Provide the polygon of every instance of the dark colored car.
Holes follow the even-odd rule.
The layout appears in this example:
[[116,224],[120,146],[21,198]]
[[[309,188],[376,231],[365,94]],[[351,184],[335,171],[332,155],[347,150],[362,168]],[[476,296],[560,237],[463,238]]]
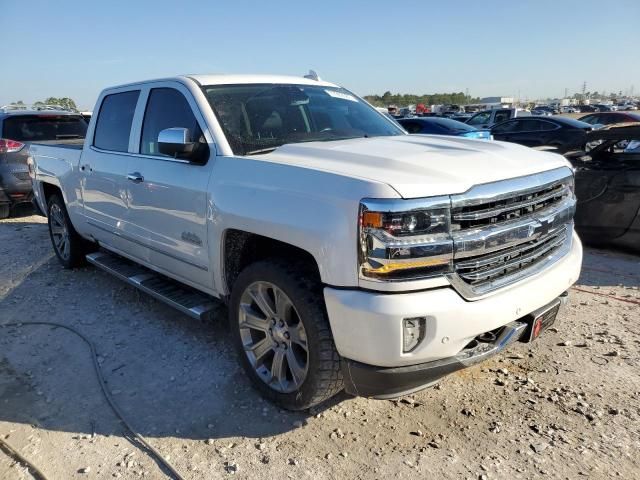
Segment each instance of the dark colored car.
[[597,112],[600,110],[594,106],[590,105],[582,105],[578,107],[582,113],[589,112]]
[[402,125],[405,130],[411,134],[427,134],[446,135],[461,136],[471,138],[488,140],[491,138],[489,130],[479,130],[469,125],[449,118],[437,117],[420,117],[416,118],[399,119],[398,122]]
[[553,147],[560,153],[583,148],[586,142],[586,134],[593,129],[592,125],[569,118],[556,116],[552,117],[537,117],[533,116],[513,119],[492,126],[491,132],[495,140],[507,141],[531,147]]
[[27,163],[28,153],[28,144],[33,143],[64,142],[75,143],[82,142],[86,134],[87,124],[80,114],[63,111],[0,110],[0,218],[7,218],[16,205],[33,202],[32,186]]
[[600,112],[596,113],[593,113],[579,118],[578,120],[593,125],[609,125],[619,123],[640,122],[640,114],[628,112]]
[[589,244],[619,246],[640,252],[640,122],[633,125],[613,125],[588,133],[588,143],[597,145],[588,151],[576,152],[567,156],[575,168],[575,177],[577,204],[575,219],[575,225],[582,239]]

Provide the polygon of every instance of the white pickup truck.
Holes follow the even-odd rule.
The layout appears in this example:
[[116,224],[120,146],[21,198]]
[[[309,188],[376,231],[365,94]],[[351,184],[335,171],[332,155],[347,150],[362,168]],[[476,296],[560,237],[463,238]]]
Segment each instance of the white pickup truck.
[[515,341],[531,341],[555,320],[560,304],[581,270],[582,246],[572,227],[575,204],[573,171],[564,157],[511,144],[440,136],[410,135],[354,94],[338,86],[316,79],[276,76],[197,75],[155,80],[108,88],[99,96],[83,147],[32,144],[29,161],[38,205],[47,216],[55,254],[67,269],[89,261],[193,317],[209,318],[218,298],[228,304],[231,335],[240,362],[255,386],[268,398],[287,409],[303,409],[322,402],[343,389],[352,394],[377,398],[397,397],[432,385],[445,375],[496,354]]

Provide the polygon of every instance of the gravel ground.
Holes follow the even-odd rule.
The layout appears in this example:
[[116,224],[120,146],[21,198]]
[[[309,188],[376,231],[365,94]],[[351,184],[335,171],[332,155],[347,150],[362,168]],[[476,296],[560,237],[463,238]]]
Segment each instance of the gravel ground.
[[[640,478],[640,384],[638,373],[640,354],[640,257],[587,249],[584,272],[556,326],[532,344],[518,344],[501,356],[446,378],[440,385],[398,401],[377,401],[340,396],[331,404],[308,413],[287,413],[260,399],[233,360],[223,307],[219,311],[220,322],[199,324],[93,268],[65,272],[53,256],[43,217],[30,216],[0,221],[0,322],[52,321],[75,327],[95,343],[108,387],[132,425],[188,479],[231,477],[259,479],[286,478],[435,478],[439,479]],[[52,479],[93,478],[167,478],[155,461],[128,440],[127,432],[104,400],[95,376],[89,349],[71,333],[44,326],[25,326],[20,328],[0,327],[0,436]],[[31,479],[30,472],[0,451],[0,479]]]

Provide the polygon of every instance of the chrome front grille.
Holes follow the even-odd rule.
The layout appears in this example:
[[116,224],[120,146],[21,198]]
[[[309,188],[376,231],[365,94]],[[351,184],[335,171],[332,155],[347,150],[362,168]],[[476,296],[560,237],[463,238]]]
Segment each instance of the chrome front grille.
[[475,287],[480,287],[498,278],[509,275],[534,265],[539,261],[553,254],[564,245],[568,237],[567,227],[565,226],[540,239],[527,242],[492,253],[468,258],[455,263],[455,272],[466,282]]
[[454,272],[449,275],[450,282],[466,299],[475,299],[538,272],[566,254],[571,246],[575,200],[573,192],[573,176],[570,170],[562,168],[548,172],[490,184],[479,185],[460,195],[452,195],[452,222],[454,246]]

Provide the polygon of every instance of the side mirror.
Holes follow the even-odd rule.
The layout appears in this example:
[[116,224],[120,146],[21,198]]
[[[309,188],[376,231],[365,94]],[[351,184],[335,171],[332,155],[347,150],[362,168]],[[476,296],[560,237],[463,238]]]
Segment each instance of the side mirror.
[[188,128],[175,127],[161,130],[158,135],[158,149],[160,153],[177,158],[183,158],[188,159],[193,155],[196,150],[196,142],[191,141],[191,133]]

